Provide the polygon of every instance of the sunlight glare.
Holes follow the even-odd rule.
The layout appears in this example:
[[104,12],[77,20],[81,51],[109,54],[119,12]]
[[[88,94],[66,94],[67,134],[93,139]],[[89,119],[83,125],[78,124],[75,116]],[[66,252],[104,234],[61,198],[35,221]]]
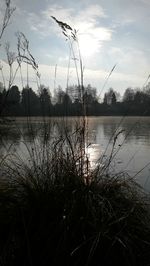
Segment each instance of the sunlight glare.
[[99,51],[101,45],[100,44],[98,41],[98,40],[95,39],[90,35],[87,34],[85,35],[86,34],[79,36],[79,44],[81,52],[81,55],[85,57],[89,57],[92,56]]
[[111,33],[108,29],[101,27],[97,26],[91,21],[92,22],[84,23],[80,23],[78,26],[79,30],[78,35],[79,44],[81,52],[81,55],[85,57],[89,57],[92,56],[100,51],[101,48],[103,43],[111,39]]

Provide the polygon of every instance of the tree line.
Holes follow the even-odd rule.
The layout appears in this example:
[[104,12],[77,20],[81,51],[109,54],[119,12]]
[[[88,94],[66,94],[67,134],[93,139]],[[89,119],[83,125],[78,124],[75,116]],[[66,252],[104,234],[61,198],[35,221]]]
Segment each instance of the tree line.
[[84,110],[86,115],[92,116],[107,115],[150,115],[150,83],[142,89],[144,90],[128,88],[127,87],[121,100],[120,96],[114,89],[110,88],[106,94],[105,92],[103,99],[99,99],[96,88],[93,88],[90,84],[84,88],[84,93],[81,101],[81,92],[79,87],[75,85],[67,88],[64,92],[60,86],[54,91],[54,95],[52,96],[48,88],[43,85],[41,85],[37,93],[31,88],[27,86],[20,91],[18,86],[14,85],[8,91],[4,88],[2,83],[0,83],[0,116],[42,116],[40,115],[48,116],[79,116],[83,114],[83,104],[84,106]]

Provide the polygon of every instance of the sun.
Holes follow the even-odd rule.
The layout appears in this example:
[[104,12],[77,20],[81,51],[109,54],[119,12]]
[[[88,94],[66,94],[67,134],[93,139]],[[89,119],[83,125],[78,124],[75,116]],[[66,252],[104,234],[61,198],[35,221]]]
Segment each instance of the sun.
[[79,35],[79,45],[81,53],[81,56],[86,57],[90,57],[92,56],[99,51],[100,47],[100,45],[99,41],[89,34],[81,34],[83,35]]
[[81,55],[84,57],[89,57],[93,56],[97,53],[99,53],[104,42],[109,41],[111,38],[111,32],[109,29],[96,25],[96,22],[92,21],[88,21],[90,22],[82,22],[77,25],[79,30],[78,33],[79,46],[81,51]]

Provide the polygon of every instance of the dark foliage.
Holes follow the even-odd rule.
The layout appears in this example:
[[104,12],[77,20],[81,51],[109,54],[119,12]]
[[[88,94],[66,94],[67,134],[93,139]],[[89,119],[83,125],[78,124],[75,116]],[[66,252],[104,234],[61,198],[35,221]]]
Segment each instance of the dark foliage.
[[[17,86],[13,86],[7,91],[4,89],[0,91],[0,109],[3,116],[38,116],[42,115],[47,116],[78,116],[82,115],[83,110],[79,95],[79,90],[78,86],[73,86],[68,88],[65,93],[60,87],[55,93],[54,102],[48,88],[41,86],[37,95],[31,88],[27,87],[20,92]],[[99,103],[96,91],[97,90],[89,85],[84,89],[83,101],[85,108],[85,112],[87,116],[112,115],[133,115],[143,116],[150,115],[150,96],[149,89],[142,90],[134,90],[130,88],[127,89],[124,94],[123,99],[121,102],[117,100],[118,96],[116,92],[111,88],[104,96],[103,103]]]
[[119,178],[100,177],[92,179],[92,183],[86,184],[82,178],[77,175],[70,164],[58,161],[55,165],[55,172],[53,168],[52,176],[48,175],[45,170],[38,179],[35,176],[35,172],[30,171],[26,172],[26,176],[18,179],[19,183],[10,185],[1,184],[0,197],[0,232],[1,236],[0,241],[0,265],[8,266],[27,265],[44,265],[42,266],[55,265],[82,266],[87,265],[92,266],[101,265],[106,266],[110,265],[123,266],[148,266],[150,262],[150,234],[148,202],[138,193],[136,184]]

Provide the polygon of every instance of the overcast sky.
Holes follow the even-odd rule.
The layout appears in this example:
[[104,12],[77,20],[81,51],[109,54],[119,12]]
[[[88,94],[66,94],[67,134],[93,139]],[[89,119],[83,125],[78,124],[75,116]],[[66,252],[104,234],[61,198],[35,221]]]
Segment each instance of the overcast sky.
[[[30,49],[39,66],[39,71],[41,75],[41,83],[47,85],[53,90],[55,67],[57,64],[56,86],[60,85],[65,89],[66,85],[67,71],[69,53],[68,44],[65,39],[56,23],[52,20],[51,16],[55,16],[59,20],[64,21],[77,30],[84,68],[84,80],[85,84],[89,83],[97,88],[99,94],[102,88],[107,76],[115,64],[117,65],[108,82],[105,88],[105,93],[111,86],[122,94],[127,87],[142,87],[150,72],[150,4],[150,0],[60,0],[41,0],[14,0],[11,4],[17,8],[5,33],[2,42],[0,59],[6,76],[5,54],[3,48],[6,41],[10,42],[12,51],[15,51],[17,42],[15,34],[18,31],[23,32],[27,37],[30,43]],[[69,85],[77,83],[74,68],[74,62],[72,59],[71,66],[71,70],[69,76]],[[35,78],[33,71],[29,71],[30,81],[30,85],[36,89]],[[4,4],[4,0],[0,0],[1,9],[0,16],[0,21],[2,20],[2,16]],[[14,83],[20,85],[20,79],[19,72]],[[26,68],[23,72],[24,84],[26,81]]]

